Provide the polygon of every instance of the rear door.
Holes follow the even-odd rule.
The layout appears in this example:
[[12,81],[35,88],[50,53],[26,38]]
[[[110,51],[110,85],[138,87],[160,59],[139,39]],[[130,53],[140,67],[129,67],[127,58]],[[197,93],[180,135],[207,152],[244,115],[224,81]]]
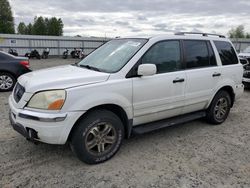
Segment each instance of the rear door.
[[184,61],[185,63],[187,80],[186,84],[185,93],[185,106],[183,109],[183,113],[187,113],[201,110],[206,108],[206,107],[214,93],[217,85],[221,78],[221,67],[217,65],[215,55],[211,45],[211,41],[199,40],[183,40]]

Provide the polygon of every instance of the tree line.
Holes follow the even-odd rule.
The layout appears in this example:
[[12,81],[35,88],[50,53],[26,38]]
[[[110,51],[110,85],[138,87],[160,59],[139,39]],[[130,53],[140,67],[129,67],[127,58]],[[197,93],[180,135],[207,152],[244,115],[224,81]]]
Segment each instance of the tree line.
[[63,34],[63,23],[61,19],[62,18],[51,17],[53,18],[46,18],[48,17],[43,18],[41,15],[40,17],[36,17],[34,18],[34,22],[27,25],[23,22],[20,22],[17,28],[18,35],[19,34],[38,35],[45,35],[58,36],[62,36]]
[[[63,36],[63,29],[64,25],[62,20],[63,19],[54,17],[50,18],[39,16],[40,17],[35,17],[33,23],[30,23],[26,25],[24,22],[20,22],[17,27],[17,33],[19,34],[40,35]],[[11,34],[15,34],[15,25],[11,7],[8,0],[0,0],[0,33]]]
[[237,26],[236,28],[232,28],[228,33],[229,37],[232,38],[250,38],[250,33],[246,32],[245,31],[245,27],[242,25]]

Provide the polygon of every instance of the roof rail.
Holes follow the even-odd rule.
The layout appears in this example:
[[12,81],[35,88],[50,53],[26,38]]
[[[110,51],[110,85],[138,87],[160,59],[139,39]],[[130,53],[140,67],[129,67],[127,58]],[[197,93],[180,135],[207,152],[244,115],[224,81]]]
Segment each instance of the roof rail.
[[179,35],[192,34],[190,35],[194,34],[201,35],[206,37],[209,36],[217,36],[221,38],[227,38],[223,35],[209,33],[195,32],[178,32],[176,33],[175,34],[175,35]]

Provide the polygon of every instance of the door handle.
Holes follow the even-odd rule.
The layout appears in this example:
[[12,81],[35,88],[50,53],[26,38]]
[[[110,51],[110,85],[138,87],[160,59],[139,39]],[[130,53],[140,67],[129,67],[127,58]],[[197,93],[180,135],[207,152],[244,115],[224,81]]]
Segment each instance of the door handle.
[[173,80],[173,83],[184,82],[186,80],[183,78],[175,78],[177,79]]
[[216,77],[222,76],[221,75],[221,73],[215,73],[211,76]]

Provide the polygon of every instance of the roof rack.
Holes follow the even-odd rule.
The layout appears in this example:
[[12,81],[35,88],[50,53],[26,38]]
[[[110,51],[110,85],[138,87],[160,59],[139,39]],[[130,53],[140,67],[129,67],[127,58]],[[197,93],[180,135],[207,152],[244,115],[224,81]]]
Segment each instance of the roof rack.
[[175,34],[175,35],[179,35],[192,34],[190,35],[194,34],[201,35],[206,37],[211,36],[217,36],[221,38],[227,38],[223,35],[208,33],[194,32],[178,32],[176,33]]

